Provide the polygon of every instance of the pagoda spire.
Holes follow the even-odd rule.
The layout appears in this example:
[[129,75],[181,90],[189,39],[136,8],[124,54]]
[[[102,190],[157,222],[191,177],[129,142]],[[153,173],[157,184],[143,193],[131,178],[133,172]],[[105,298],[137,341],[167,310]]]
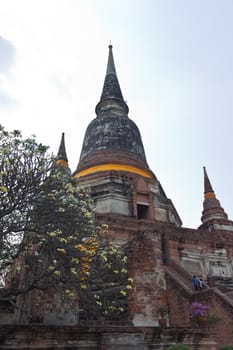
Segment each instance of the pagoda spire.
[[205,166],[203,167],[204,175],[204,193],[205,199],[210,198],[215,198],[215,194],[214,192],[208,176]]
[[116,71],[114,61],[112,49],[113,48],[112,45],[109,45],[109,53],[107,67],[106,75],[111,74],[115,74],[116,76]]
[[219,200],[217,199],[210,181],[205,167],[203,167],[204,173],[204,195],[203,208],[201,220],[202,220],[202,224],[199,228],[203,229],[214,230],[218,229],[219,230],[232,230],[232,221],[228,220],[228,217],[224,210],[221,206]]
[[65,143],[65,135],[63,132],[62,135],[61,140],[58,152],[56,159],[56,164],[58,164],[64,167],[68,167],[68,160],[66,152]]
[[117,77],[115,65],[113,56],[112,45],[109,45],[109,50],[107,66],[106,74],[105,78],[102,92],[100,100],[96,107],[96,113],[98,117],[102,112],[108,111],[111,109],[117,110],[119,114],[126,115],[127,116],[129,109],[123,98],[119,82]]

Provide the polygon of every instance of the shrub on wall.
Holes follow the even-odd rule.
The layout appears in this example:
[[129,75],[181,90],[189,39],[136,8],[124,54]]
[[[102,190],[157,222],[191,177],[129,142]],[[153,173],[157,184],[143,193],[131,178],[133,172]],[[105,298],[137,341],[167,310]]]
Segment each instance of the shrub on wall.
[[167,349],[168,350],[189,350],[191,349],[187,346],[181,343],[177,343],[177,344],[170,345]]

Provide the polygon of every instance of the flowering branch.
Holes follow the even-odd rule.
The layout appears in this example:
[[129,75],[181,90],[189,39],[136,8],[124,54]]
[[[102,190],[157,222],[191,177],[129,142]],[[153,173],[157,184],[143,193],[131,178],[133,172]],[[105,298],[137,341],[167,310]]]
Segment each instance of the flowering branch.
[[193,302],[190,307],[190,318],[194,318],[198,316],[199,315],[203,316],[207,315],[208,309],[209,309],[208,306],[202,304],[197,302]]

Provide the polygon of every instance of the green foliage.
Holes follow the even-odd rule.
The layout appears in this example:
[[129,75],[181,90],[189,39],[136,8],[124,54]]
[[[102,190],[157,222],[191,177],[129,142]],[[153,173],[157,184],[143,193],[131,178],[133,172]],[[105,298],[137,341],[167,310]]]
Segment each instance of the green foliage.
[[168,350],[189,350],[191,349],[187,346],[181,343],[177,343],[177,344],[170,345],[167,349]]
[[223,346],[219,349],[222,350],[233,350],[233,345],[226,345],[224,346]]
[[160,305],[159,307],[158,305],[157,312],[158,316],[159,316],[163,317],[167,315],[168,311],[168,307],[164,305]]
[[214,326],[220,322],[222,321],[222,319],[218,317],[213,314],[208,314],[207,319],[207,321],[208,325],[213,326]]

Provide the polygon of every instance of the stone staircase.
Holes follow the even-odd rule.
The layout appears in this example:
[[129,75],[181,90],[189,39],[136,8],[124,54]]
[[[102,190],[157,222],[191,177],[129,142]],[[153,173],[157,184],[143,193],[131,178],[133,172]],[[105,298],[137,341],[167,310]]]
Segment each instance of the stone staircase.
[[224,293],[219,289],[217,287],[218,283],[214,283],[212,287],[207,284],[205,284],[205,288],[203,290],[195,291],[193,290],[191,281],[192,277],[192,275],[188,272],[180,265],[174,261],[171,260],[167,266],[165,266],[165,273],[175,280],[179,285],[185,291],[188,296],[192,299],[191,297],[198,299],[202,297],[203,295],[208,294],[215,294],[215,297],[225,303],[229,308],[233,308],[233,301],[232,303],[233,295],[233,291],[229,291],[225,293]]
[[228,277],[219,277],[221,276],[215,277],[216,276],[212,277],[211,281],[213,285],[220,289],[224,292],[228,292],[232,290],[233,292],[233,279]]
[[171,261],[170,260],[169,265],[165,266],[165,273],[171,275],[188,293],[192,291],[192,287],[191,280],[192,278],[186,270],[180,265],[173,261]]
[[[171,308],[173,314],[171,315],[172,325],[179,324],[180,327],[183,324],[190,327],[189,310],[189,306],[194,300],[209,306],[209,313],[217,317],[221,321],[213,327],[218,334],[218,337],[216,338],[219,342],[219,344],[233,344],[233,334],[228,330],[233,324],[233,293],[223,293],[220,289],[216,287],[216,283],[212,288],[207,284],[205,289],[198,291],[194,291],[192,287],[191,280],[192,276],[180,265],[175,262],[171,261],[165,268],[165,273],[167,281],[168,292],[172,297],[172,293],[176,293],[175,305],[170,296],[169,300]],[[177,314],[179,309],[182,309],[182,314],[180,319],[173,316]],[[179,304],[177,309],[178,302]]]

